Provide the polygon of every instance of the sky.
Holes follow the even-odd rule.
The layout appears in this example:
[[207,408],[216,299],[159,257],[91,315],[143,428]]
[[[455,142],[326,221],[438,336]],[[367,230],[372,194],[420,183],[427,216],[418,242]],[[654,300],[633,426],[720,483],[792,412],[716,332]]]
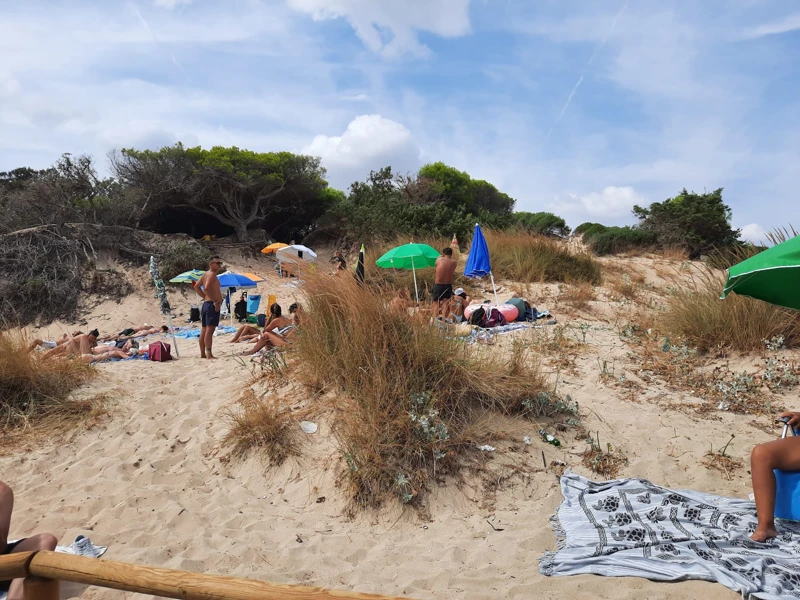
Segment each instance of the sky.
[[764,231],[800,223],[800,3],[793,0],[636,0],[252,0],[24,1],[0,0],[0,171],[23,166],[45,168],[64,152],[93,155],[102,173],[108,173],[107,152],[120,147],[157,148],[180,141],[191,146],[233,145],[259,151],[287,150],[321,156],[331,184],[343,190],[387,164],[400,173],[413,172],[427,162],[442,161],[492,183],[516,199],[516,210],[556,212],[574,226],[588,220],[615,226],[635,223],[630,208],[674,197],[684,188],[699,192],[724,187],[723,197],[733,210],[733,223],[749,241],[763,241]]

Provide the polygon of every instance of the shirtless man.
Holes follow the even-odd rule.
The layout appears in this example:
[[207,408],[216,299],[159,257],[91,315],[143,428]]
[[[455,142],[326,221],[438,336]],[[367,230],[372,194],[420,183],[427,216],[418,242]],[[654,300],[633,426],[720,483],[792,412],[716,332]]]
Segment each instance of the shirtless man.
[[447,318],[450,311],[450,300],[453,295],[453,288],[452,286],[457,263],[452,257],[453,251],[451,247],[447,247],[442,250],[442,255],[436,260],[435,267],[435,284],[432,291],[432,300],[437,303],[437,314]]
[[99,334],[98,330],[94,329],[87,334],[81,334],[72,338],[65,343],[54,348],[42,355],[43,358],[49,358],[60,355],[75,356],[80,356],[92,354],[92,350],[96,345]]
[[218,256],[213,256],[209,264],[209,269],[196,284],[194,288],[196,292],[204,301],[201,310],[201,334],[199,340],[201,358],[215,359],[212,353],[212,347],[214,331],[219,324],[222,299],[221,289],[217,275],[223,263]]

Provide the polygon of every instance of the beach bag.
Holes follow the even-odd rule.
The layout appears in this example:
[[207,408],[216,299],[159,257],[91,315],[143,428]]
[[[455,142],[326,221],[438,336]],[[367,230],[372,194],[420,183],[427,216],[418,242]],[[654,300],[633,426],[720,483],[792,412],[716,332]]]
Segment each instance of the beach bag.
[[257,321],[258,327],[259,327],[263,328],[266,324],[266,315],[262,313],[257,315]]
[[486,327],[489,328],[506,325],[507,321],[504,315],[496,308],[491,308],[490,313],[488,319],[486,323]]
[[483,307],[479,307],[473,311],[469,318],[469,325],[476,325],[483,328],[486,315],[485,309]]
[[170,344],[160,341],[149,344],[148,349],[148,354],[149,360],[157,362],[164,362],[172,360]]
[[198,306],[191,306],[190,311],[190,321],[193,322],[198,322],[201,320],[200,307]]

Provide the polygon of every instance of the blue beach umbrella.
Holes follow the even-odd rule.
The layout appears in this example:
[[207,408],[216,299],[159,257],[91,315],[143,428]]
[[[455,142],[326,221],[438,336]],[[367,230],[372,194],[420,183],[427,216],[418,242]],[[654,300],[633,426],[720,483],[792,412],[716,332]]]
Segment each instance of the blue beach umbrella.
[[169,280],[171,284],[172,283],[192,283],[198,281],[203,275],[205,271],[201,270],[192,270],[183,273]]
[[257,287],[257,283],[245,275],[231,272],[227,272],[217,276],[221,287],[226,288],[231,288],[231,287],[247,289]]
[[499,304],[491,267],[489,250],[486,241],[479,224],[476,224],[467,261],[465,267],[464,276],[470,278],[478,279],[490,275],[495,298],[495,303]]

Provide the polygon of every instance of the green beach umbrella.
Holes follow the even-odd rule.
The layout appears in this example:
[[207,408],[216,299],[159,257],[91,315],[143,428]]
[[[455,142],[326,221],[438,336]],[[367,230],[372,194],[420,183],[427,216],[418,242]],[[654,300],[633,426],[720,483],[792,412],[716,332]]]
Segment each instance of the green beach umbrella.
[[772,247],[728,269],[728,277],[721,298],[725,298],[730,292],[759,299],[779,306],[800,309],[800,235]]
[[390,268],[408,270],[412,270],[414,278],[415,292],[417,302],[419,302],[418,291],[416,277],[416,270],[435,266],[436,261],[439,257],[440,253],[429,245],[425,244],[410,243],[392,249],[379,258],[376,262],[377,266],[383,268]]
[[193,283],[199,280],[203,275],[205,271],[199,270],[192,270],[183,273],[169,280],[172,283]]

